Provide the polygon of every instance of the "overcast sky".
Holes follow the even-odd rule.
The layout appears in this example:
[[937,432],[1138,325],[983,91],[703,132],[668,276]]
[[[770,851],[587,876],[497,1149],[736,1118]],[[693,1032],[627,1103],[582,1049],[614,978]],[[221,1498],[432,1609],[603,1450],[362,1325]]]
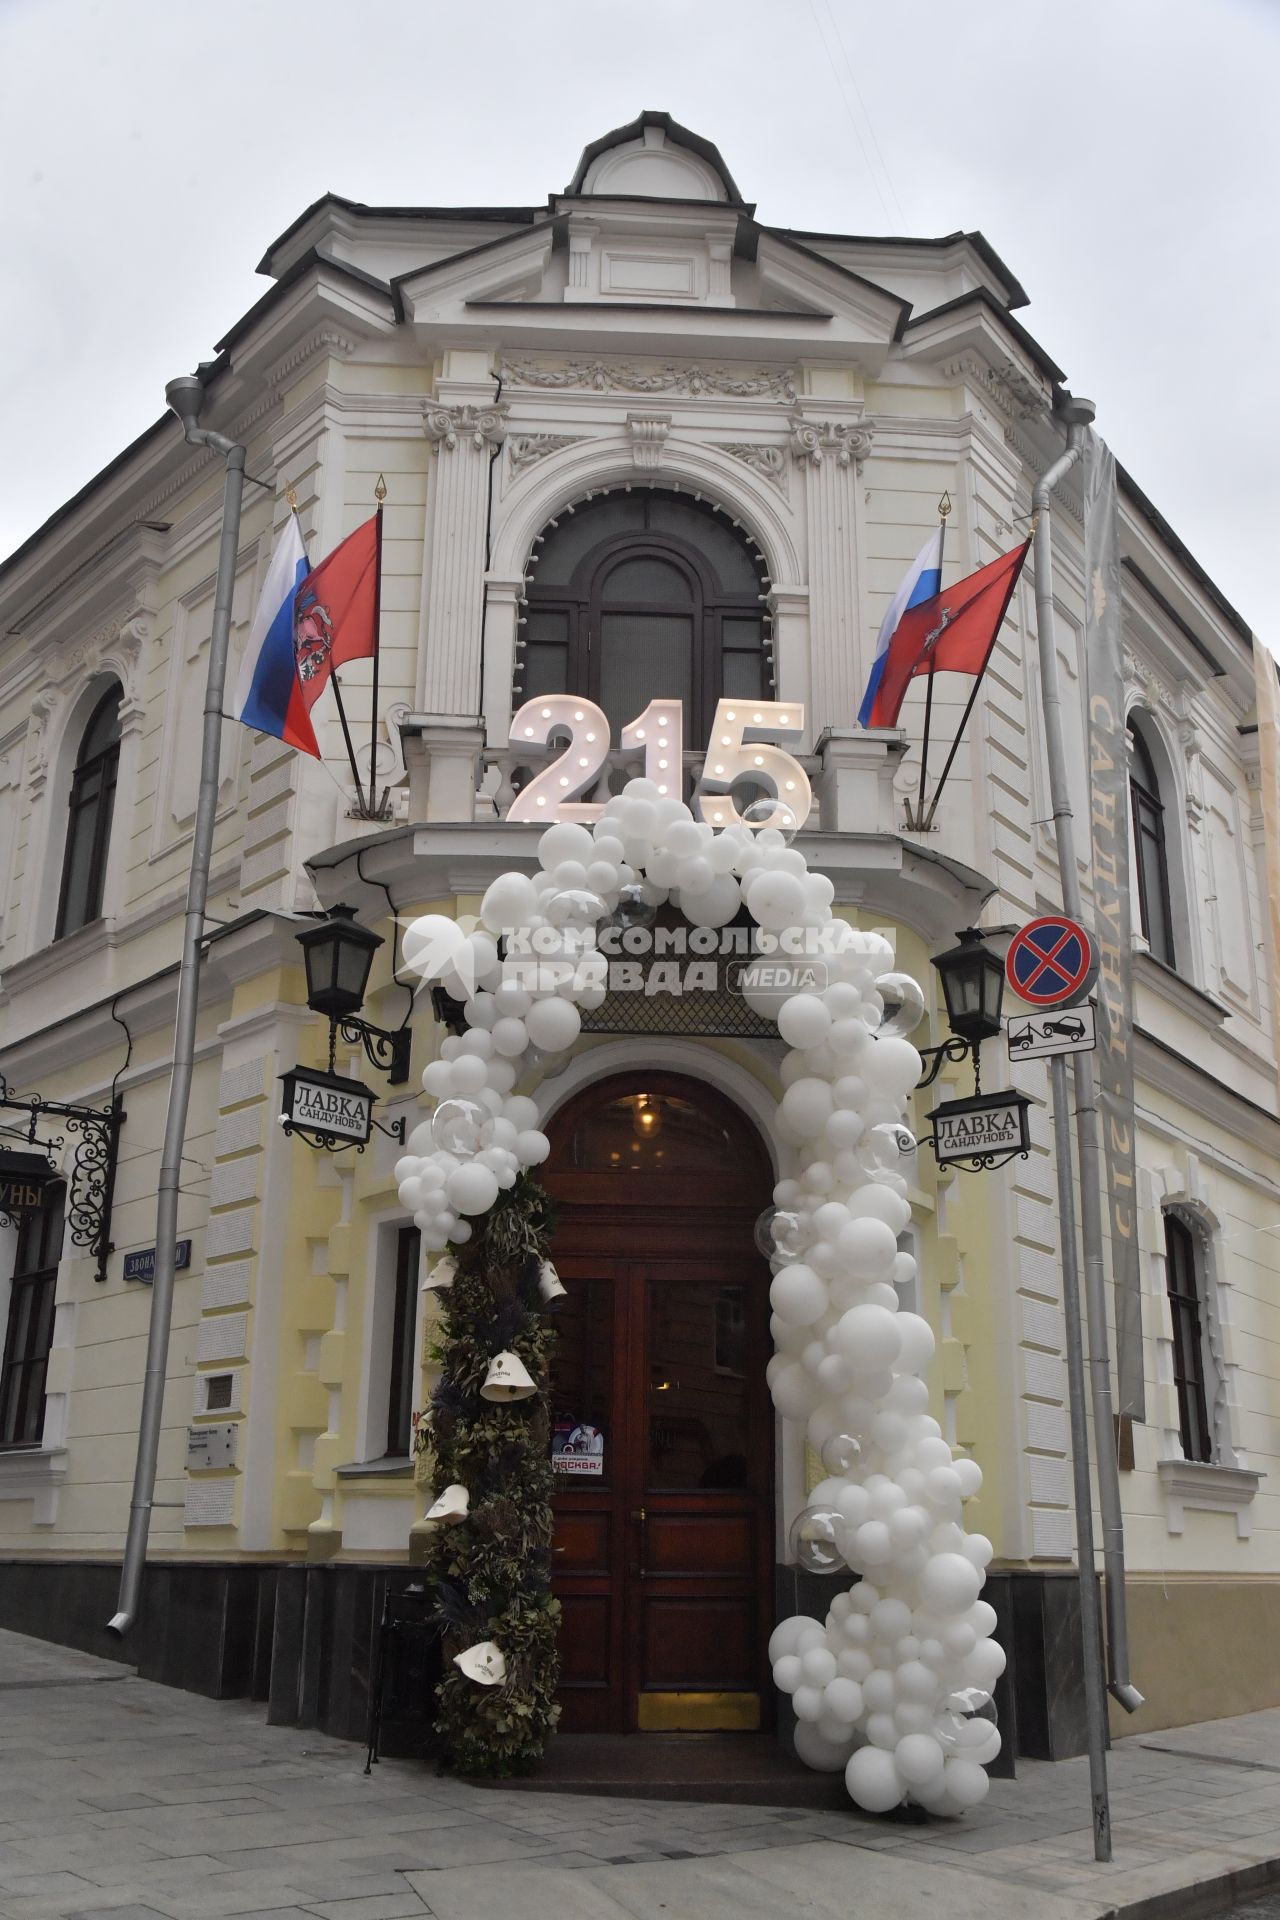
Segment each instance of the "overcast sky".
[[530,204],[567,184],[583,144],[647,108],[664,109],[718,144],[744,195],[765,222],[833,231],[927,235],[980,227],[1031,295],[1019,317],[1098,408],[1098,429],[1228,597],[1275,648],[1280,630],[1268,598],[1275,569],[1276,458],[1268,443],[1279,399],[1280,0],[902,0],[380,0],[360,8],[345,0],[0,0],[0,427],[0,555],[10,551],[162,411],[165,379],[192,368],[266,286],[252,271],[269,241],[326,189],[378,204]]

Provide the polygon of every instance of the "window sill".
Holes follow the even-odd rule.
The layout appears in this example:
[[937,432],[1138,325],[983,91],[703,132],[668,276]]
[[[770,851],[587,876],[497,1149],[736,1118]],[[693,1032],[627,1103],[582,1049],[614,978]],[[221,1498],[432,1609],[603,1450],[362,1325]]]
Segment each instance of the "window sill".
[[1251,1527],[1250,1507],[1263,1475],[1251,1470],[1210,1462],[1169,1459],[1157,1462],[1157,1469],[1165,1496],[1168,1532],[1180,1535],[1185,1529],[1185,1508],[1235,1513],[1238,1540],[1249,1539]]
[[67,1452],[65,1448],[33,1447],[0,1449],[0,1500],[31,1500],[33,1504],[33,1525],[51,1526],[55,1522],[58,1492],[67,1476]]
[[335,1470],[337,1478],[345,1480],[364,1478],[377,1479],[407,1479],[413,1476],[413,1462],[410,1456],[389,1456],[383,1458],[365,1462],[348,1463],[338,1466]]
[[1220,1027],[1230,1018],[1230,1009],[1216,998],[1190,983],[1173,968],[1156,958],[1144,944],[1135,944],[1133,952],[1136,979],[1163,1000],[1202,1022],[1207,1015]]

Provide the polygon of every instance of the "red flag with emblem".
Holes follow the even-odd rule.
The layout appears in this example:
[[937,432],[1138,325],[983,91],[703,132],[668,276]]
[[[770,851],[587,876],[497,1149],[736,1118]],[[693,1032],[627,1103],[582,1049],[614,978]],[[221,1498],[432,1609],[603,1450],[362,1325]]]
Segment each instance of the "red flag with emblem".
[[1031,543],[1030,538],[1017,548],[903,614],[891,642],[876,700],[872,726],[895,727],[911,678],[933,670],[980,676],[985,669]]
[[375,514],[307,575],[295,592],[293,632],[295,658],[303,702],[309,711],[329,683],[334,670],[349,660],[377,656],[379,549],[379,516]]

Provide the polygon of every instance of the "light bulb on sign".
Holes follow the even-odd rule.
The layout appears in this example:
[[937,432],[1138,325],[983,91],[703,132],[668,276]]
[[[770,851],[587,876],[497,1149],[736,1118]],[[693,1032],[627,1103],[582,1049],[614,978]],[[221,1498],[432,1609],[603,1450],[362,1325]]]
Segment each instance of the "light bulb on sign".
[[[658,775],[680,768],[680,755],[683,749],[682,708],[668,697],[649,702],[648,707],[621,731],[621,743],[624,749],[643,748],[645,757],[644,776],[654,782],[661,796],[666,797],[670,783],[659,779]],[[669,758],[658,758],[659,751],[669,750]]]

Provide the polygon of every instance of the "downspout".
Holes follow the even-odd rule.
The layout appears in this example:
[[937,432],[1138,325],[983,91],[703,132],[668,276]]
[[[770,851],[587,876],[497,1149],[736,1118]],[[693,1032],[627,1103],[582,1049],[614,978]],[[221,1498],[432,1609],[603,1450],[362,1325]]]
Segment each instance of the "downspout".
[[135,1471],[116,1611],[106,1630],[122,1639],[135,1624],[141,1593],[155,1489],[171,1328],[182,1159],[193,1074],[202,943],[218,792],[225,681],[237,557],[246,449],[222,435],[196,426],[203,391],[199,379],[189,376],[170,382],[165,395],[183,425],[186,442],[222,454],[225,460],[224,498],[205,695],[199,787],[177,992],[173,1057],[157,1194],[156,1252]]
[[[1130,1713],[1142,1706],[1144,1698],[1129,1680],[1123,1526],[1111,1388],[1102,1237],[1102,1161],[1092,1056],[1086,1053],[1073,1056],[1084,1269],[1083,1286],[1089,1341],[1089,1372],[1104,1562],[1109,1693]],[[1064,909],[1069,918],[1084,920],[1066,758],[1054,620],[1050,502],[1054,489],[1081,458],[1096,409],[1091,401],[1068,396],[1060,411],[1067,424],[1067,448],[1033,488],[1035,609],[1051,805]]]

